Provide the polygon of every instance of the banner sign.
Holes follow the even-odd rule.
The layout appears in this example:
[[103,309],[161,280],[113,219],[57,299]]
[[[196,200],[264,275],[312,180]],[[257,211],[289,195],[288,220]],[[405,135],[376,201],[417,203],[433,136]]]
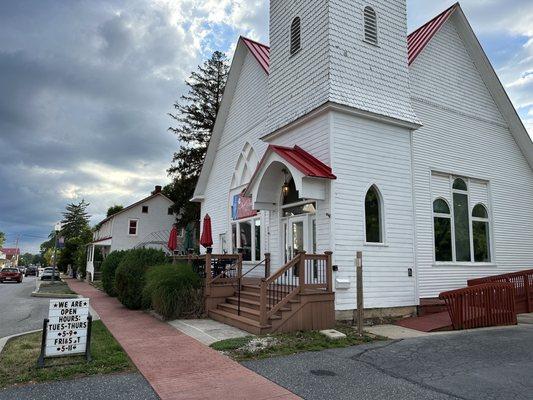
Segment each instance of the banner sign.
[[245,218],[252,217],[257,215],[257,211],[253,210],[252,205],[252,198],[243,196],[242,194],[238,194],[233,197],[232,208],[232,220],[239,220]]
[[92,318],[89,313],[89,298],[77,298],[75,299],[56,299],[50,300],[49,311],[49,318],[44,320],[41,354],[39,358],[39,365],[44,366],[44,358],[61,356],[85,354],[87,359],[90,360],[90,354],[89,350]]

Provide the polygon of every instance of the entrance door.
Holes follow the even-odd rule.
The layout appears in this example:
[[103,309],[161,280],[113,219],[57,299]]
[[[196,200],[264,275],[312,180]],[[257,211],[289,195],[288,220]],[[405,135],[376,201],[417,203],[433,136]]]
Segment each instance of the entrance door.
[[316,236],[314,233],[314,215],[307,214],[307,215],[288,217],[283,220],[284,244],[284,249],[285,253],[284,258],[285,263],[286,263],[295,257],[298,252],[305,251],[309,253],[314,253],[316,250]]

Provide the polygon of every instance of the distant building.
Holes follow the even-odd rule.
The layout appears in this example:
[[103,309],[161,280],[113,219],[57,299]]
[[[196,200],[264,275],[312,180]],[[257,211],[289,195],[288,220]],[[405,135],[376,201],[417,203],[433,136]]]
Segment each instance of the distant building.
[[18,263],[20,255],[20,249],[18,248],[1,248],[0,251],[0,267],[14,267],[18,266]]
[[[173,202],[161,192],[161,186],[156,186],[151,195],[125,208],[100,222],[99,227],[93,234],[93,242],[88,245],[87,264],[87,279],[94,280],[95,272],[99,273],[99,262],[95,260],[95,252],[98,248],[104,259],[111,251],[131,249],[146,244],[146,247],[166,249],[166,242],[169,233],[176,220],[172,210]],[[154,236],[160,240],[153,240]]]

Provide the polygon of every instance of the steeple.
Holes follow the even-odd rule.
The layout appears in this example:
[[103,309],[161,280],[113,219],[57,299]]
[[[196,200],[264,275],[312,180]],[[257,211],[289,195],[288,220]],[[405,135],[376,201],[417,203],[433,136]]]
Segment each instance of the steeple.
[[365,112],[413,123],[419,123],[411,105],[408,70],[406,0],[270,0],[270,29],[271,57],[269,83],[269,131],[272,132],[292,122],[328,102],[350,107]]

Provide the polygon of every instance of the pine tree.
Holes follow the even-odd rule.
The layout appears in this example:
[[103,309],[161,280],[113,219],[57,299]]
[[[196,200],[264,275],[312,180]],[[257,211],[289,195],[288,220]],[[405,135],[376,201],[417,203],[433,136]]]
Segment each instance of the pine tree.
[[86,245],[92,240],[92,233],[89,224],[89,216],[86,210],[89,205],[83,200],[77,204],[72,203],[66,206],[66,210],[63,214],[62,227],[61,231],[59,235],[65,238],[65,244],[58,259],[58,265],[64,272],[68,265],[78,266],[79,261],[78,254],[84,251]]
[[174,105],[175,112],[168,115],[178,123],[178,127],[169,127],[170,131],[177,135],[180,142],[180,148],[174,155],[171,166],[168,171],[173,178],[173,182],[164,189],[164,193],[175,201],[174,211],[177,216],[178,225],[183,227],[190,223],[197,222],[200,216],[199,206],[189,201],[193,195],[196,184],[202,167],[221,102],[229,70],[228,60],[224,53],[215,51],[210,58],[202,66],[198,66],[198,71],[192,73],[186,84],[189,89],[188,94],[181,97]]

